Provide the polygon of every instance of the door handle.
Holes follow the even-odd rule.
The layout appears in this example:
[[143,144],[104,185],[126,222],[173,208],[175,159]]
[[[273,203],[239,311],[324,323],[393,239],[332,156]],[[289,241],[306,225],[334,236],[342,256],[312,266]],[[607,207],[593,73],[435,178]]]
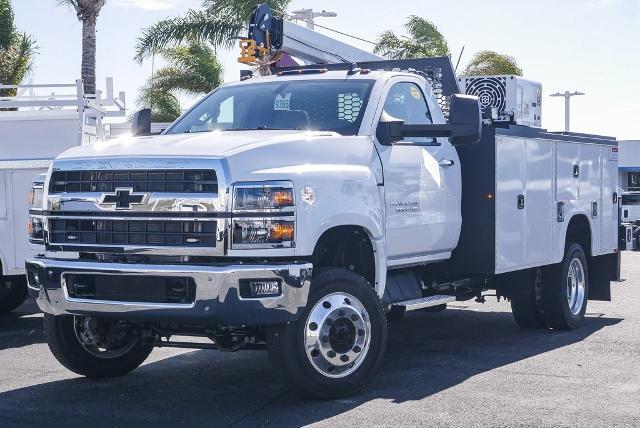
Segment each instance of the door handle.
[[452,160],[446,159],[442,159],[437,163],[442,167],[449,167],[454,165],[456,163]]

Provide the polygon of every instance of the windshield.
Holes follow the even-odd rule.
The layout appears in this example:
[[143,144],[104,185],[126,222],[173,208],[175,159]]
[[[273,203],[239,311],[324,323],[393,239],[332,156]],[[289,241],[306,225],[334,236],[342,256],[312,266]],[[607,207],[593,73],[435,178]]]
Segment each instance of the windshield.
[[369,80],[300,80],[240,85],[219,88],[200,103],[168,131],[169,134],[204,132],[215,130],[306,130],[333,131],[343,135],[356,135],[359,129],[373,82]]

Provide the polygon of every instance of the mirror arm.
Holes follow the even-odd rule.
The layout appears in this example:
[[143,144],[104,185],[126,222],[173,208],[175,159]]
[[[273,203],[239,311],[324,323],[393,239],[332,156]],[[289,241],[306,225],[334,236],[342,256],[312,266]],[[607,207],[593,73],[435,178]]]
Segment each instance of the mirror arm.
[[400,138],[411,137],[447,137],[452,136],[455,132],[455,127],[449,124],[437,124],[419,125],[391,124],[391,136]]

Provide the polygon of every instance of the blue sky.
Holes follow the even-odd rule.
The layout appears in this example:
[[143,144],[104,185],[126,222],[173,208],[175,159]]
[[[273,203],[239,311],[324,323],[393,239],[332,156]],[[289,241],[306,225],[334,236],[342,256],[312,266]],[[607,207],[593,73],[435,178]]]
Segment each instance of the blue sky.
[[[379,1],[295,0],[291,9],[308,7],[338,12],[337,18],[321,18],[317,22],[373,41],[386,28],[400,32],[407,16],[415,14],[433,21],[447,38],[452,54],[456,59],[463,45],[465,49],[461,64],[465,64],[475,51],[490,49],[515,56],[524,71],[525,77],[542,82],[544,95],[543,106],[543,127],[559,131],[563,126],[563,100],[548,97],[553,91],[580,90],[588,95],[572,99],[572,130],[610,135],[623,139],[640,139],[640,46],[640,0],[538,0],[534,1],[458,0],[453,1],[409,0]],[[114,76],[116,89],[126,91],[129,106],[133,107],[138,89],[152,71],[150,61],[140,65],[133,61],[135,41],[142,29],[164,17],[178,15],[200,6],[200,0],[108,0],[98,22],[98,47],[97,70],[99,88],[106,76]],[[56,0],[13,0],[18,27],[36,36],[40,49],[33,78],[36,83],[72,82],[79,76],[81,27],[73,13],[56,5]],[[219,52],[227,80],[237,80],[240,68],[235,50]],[[340,39],[369,50],[370,45],[345,38]]]

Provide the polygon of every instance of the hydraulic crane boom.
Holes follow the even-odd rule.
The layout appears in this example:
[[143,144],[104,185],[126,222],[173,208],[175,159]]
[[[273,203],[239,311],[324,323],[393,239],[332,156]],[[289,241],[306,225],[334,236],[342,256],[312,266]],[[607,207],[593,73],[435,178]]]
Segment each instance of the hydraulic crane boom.
[[252,15],[247,38],[240,41],[241,51],[240,62],[245,64],[261,66],[261,72],[277,62],[284,53],[304,61],[309,64],[324,64],[349,63],[384,60],[384,58],[321,34],[274,15],[270,7],[265,4],[258,5]]

